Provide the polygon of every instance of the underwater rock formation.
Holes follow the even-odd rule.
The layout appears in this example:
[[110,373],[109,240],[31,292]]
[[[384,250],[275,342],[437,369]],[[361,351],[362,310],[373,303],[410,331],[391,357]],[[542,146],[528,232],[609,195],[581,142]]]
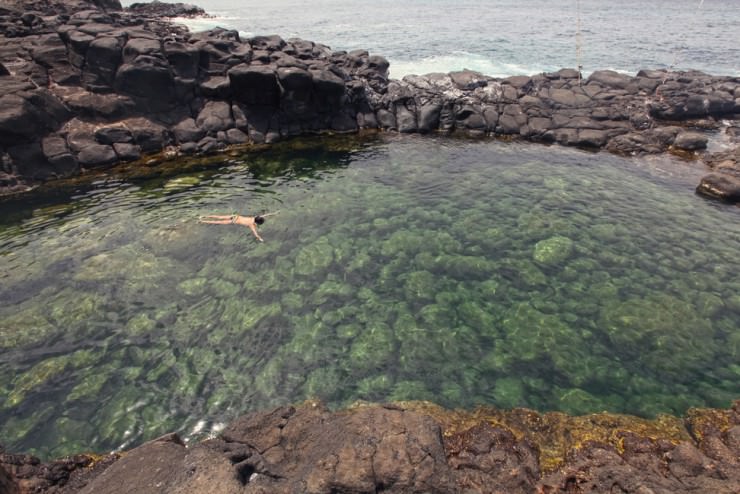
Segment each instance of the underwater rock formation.
[[505,411],[485,407],[472,412],[446,410],[426,402],[373,405],[362,404],[347,410],[332,412],[316,401],[247,415],[236,420],[217,437],[187,447],[176,434],[169,434],[124,453],[98,457],[80,455],[44,464],[30,456],[0,454],[0,482],[5,482],[6,492],[30,492],[104,494],[135,492],[140,494],[165,492],[190,493],[373,493],[377,492],[416,493],[553,493],[562,492],[685,493],[694,492],[735,493],[740,491],[740,400],[730,410],[692,409],[683,419],[663,415],[654,420],[605,413],[574,417],[559,413],[540,414],[523,408]]
[[[236,31],[219,28],[195,34],[162,18],[173,15],[197,15],[200,11],[190,4],[135,4],[123,10],[117,0],[13,0],[0,10],[0,192],[24,191],[37,182],[133,160],[172,147],[168,155],[218,152],[228,146],[274,141],[296,135],[323,132],[350,132],[378,128],[402,132],[462,132],[481,136],[494,135],[607,150],[623,154],[658,153],[672,150],[688,156],[705,155],[706,136],[675,125],[720,129],[719,119],[740,113],[740,80],[732,77],[717,77],[698,72],[641,71],[634,77],[610,71],[596,71],[583,81],[576,70],[566,69],[553,73],[497,79],[469,71],[388,79],[388,60],[361,50],[339,53],[323,45],[306,40],[264,36],[242,40]],[[740,187],[740,166],[735,152],[696,188],[700,193],[736,203]],[[737,150],[736,126],[726,129]]]

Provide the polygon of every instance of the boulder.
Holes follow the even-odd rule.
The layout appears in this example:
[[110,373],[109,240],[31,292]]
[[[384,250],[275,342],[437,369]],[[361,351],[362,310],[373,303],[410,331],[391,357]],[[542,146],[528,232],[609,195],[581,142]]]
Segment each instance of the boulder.
[[740,202],[740,179],[726,174],[712,173],[702,178],[696,190],[697,194],[724,201],[734,203]]
[[247,135],[243,131],[233,128],[226,131],[226,141],[230,144],[244,144],[249,140]]
[[587,83],[595,82],[603,86],[619,89],[625,89],[633,82],[633,78],[629,76],[610,70],[600,70],[592,73],[587,79]]
[[267,36],[258,36],[250,38],[248,41],[252,48],[256,50],[277,51],[281,50],[286,46],[286,42],[278,35],[269,35]]
[[682,150],[692,151],[706,149],[708,140],[707,136],[698,132],[682,131],[677,134],[673,143],[673,147]]
[[606,143],[609,137],[607,132],[602,130],[588,129],[579,129],[578,136],[577,145],[586,147],[599,148],[603,147]]
[[448,74],[456,88],[463,90],[472,90],[478,87],[485,87],[487,84],[487,78],[482,74],[478,72],[467,70],[451,72]]
[[213,136],[216,132],[226,130],[234,127],[234,122],[231,115],[231,105],[223,101],[208,101],[195,119],[195,124],[209,134]]
[[208,153],[213,152],[221,148],[221,145],[215,137],[207,136],[197,143],[197,148],[199,152],[207,154]]
[[141,150],[140,146],[130,143],[113,143],[113,148],[120,161],[125,162],[138,160],[141,156]]
[[121,65],[116,74],[114,87],[118,92],[135,96],[145,99],[148,105],[155,108],[159,108],[170,103],[173,99],[174,89],[174,79],[166,61],[160,58],[147,55],[140,55],[131,63],[125,63]]
[[55,176],[56,171],[51,163],[46,159],[41,146],[37,141],[33,143],[21,144],[7,148],[7,152],[12,162],[12,171],[20,177],[34,180],[38,179],[45,180]]
[[157,39],[153,39],[148,37],[146,38],[132,38],[127,41],[123,48],[122,53],[124,62],[129,63],[133,62],[139,55],[162,56],[162,47],[161,42]]
[[245,64],[240,64],[228,70],[227,74],[229,78],[232,91],[234,98],[249,105],[275,107],[278,105],[280,97],[280,90],[274,69],[270,67],[260,66],[252,66]]
[[409,133],[416,132],[418,129],[417,118],[414,106],[408,106],[404,104],[397,104],[395,115],[399,133]]
[[131,131],[127,128],[120,126],[107,126],[99,128],[95,132],[95,140],[101,144],[130,143],[133,139]]
[[220,76],[215,76],[207,79],[200,84],[200,89],[204,97],[219,99],[227,99],[231,94],[230,78],[226,77]]
[[197,47],[177,41],[166,41],[163,47],[165,56],[170,66],[177,76],[187,79],[195,79],[198,75],[198,70],[200,59],[200,51]]
[[92,168],[96,167],[100,167],[112,164],[117,161],[117,156],[112,146],[100,144],[91,144],[84,147],[77,153],[77,161],[83,166]]
[[442,109],[442,104],[438,102],[432,102],[422,105],[419,109],[418,130],[423,133],[432,131],[437,129],[439,125],[441,109]]
[[16,94],[7,94],[0,97],[0,144],[15,144],[19,141],[29,141],[39,136],[49,126],[49,122],[45,120],[43,113],[25,98]]
[[[122,38],[111,36],[97,36],[89,45],[85,54],[85,62],[82,76],[83,80],[90,88],[111,87],[116,76],[116,73],[122,60],[122,52],[123,42]],[[104,31],[109,31],[111,27],[106,25]]]
[[68,47],[68,58],[71,64],[79,69],[84,67],[88,48],[94,39],[96,37],[76,30],[68,32],[65,34],[60,34]]
[[64,96],[64,102],[71,111],[82,117],[109,121],[124,118],[133,112],[135,108],[135,104],[130,97],[116,94],[99,94],[82,90],[77,90],[74,92]]
[[277,69],[277,76],[281,91],[281,107],[289,114],[299,116],[303,116],[313,111],[313,79],[310,73],[306,70],[296,67],[282,67]]
[[549,97],[554,107],[575,108],[588,106],[591,101],[589,97],[583,94],[578,94],[574,91],[569,89],[562,89],[554,88],[549,91]]
[[44,138],[41,145],[42,151],[46,160],[51,166],[53,175],[60,177],[64,177],[69,176],[78,171],[79,167],[77,161],[72,154],[69,149],[66,142],[63,138],[56,136],[50,136]]
[[344,80],[330,70],[319,69],[321,70],[310,70],[311,77],[313,82],[315,98],[320,111],[327,113],[338,110],[344,100],[345,92],[345,87]]
[[147,153],[160,151],[170,143],[168,128],[143,117],[137,117],[122,121],[119,123],[131,130],[133,138],[133,142],[139,146],[143,152]]
[[174,434],[170,434],[144,444],[132,450],[104,471],[88,485],[78,493],[83,494],[95,494],[99,493],[114,494],[121,494],[129,492],[136,492],[142,494],[153,494],[159,492],[172,492],[178,480],[182,481],[181,473],[184,467],[183,462],[186,456],[187,451],[181,440]]
[[[237,478],[249,479],[250,485],[255,491],[280,492],[289,488],[293,481],[290,477],[300,478],[305,492],[376,492],[381,489],[396,492],[454,492],[450,470],[447,464],[440,428],[431,418],[416,413],[377,407],[357,409],[347,414],[331,414],[321,407],[303,407],[297,410],[290,406],[266,413],[254,414],[238,419],[223,432],[223,442],[233,448],[238,445],[248,445],[242,462],[236,464]],[[267,454],[276,461],[264,461],[262,454]],[[282,447],[291,443],[290,452]],[[267,453],[272,447],[275,454]]]
[[483,117],[481,108],[475,105],[465,104],[457,108],[455,116],[456,120],[456,127],[462,129],[466,129],[470,131],[482,131],[486,129],[487,125],[485,118]]
[[192,118],[188,118],[177,124],[173,129],[174,136],[177,142],[181,144],[188,142],[198,142],[206,135],[206,131],[199,127]]
[[384,57],[377,55],[373,55],[368,58],[367,65],[368,69],[374,72],[379,76],[387,79],[390,64],[388,60]]

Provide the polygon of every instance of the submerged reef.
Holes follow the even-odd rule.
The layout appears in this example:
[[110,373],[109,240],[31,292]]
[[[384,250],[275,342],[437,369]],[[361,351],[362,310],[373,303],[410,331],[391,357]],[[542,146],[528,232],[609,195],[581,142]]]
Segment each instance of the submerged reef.
[[[123,10],[118,0],[15,0],[3,3],[0,14],[0,193],[24,192],[38,182],[140,159],[164,150],[166,156],[215,153],[227,148],[322,132],[357,132],[363,129],[382,129],[401,132],[448,133],[457,131],[477,136],[501,136],[598,149],[629,155],[670,151],[688,158],[700,157],[711,170],[696,189],[701,194],[733,202],[740,201],[740,172],[736,116],[740,110],[740,80],[736,77],[711,76],[703,73],[643,70],[633,77],[607,70],[596,71],[583,81],[577,70],[565,69],[552,73],[496,79],[471,71],[388,79],[388,60],[363,50],[335,51],[324,45],[296,38],[285,40],[276,35],[241,39],[237,31],[218,28],[196,34],[165,19],[172,15],[196,15],[201,11],[189,4],[135,4]],[[719,136],[728,143],[723,151],[706,151],[708,136]]]
[[317,401],[242,416],[230,424],[219,436],[188,446],[175,434],[168,434],[129,451],[105,456],[78,455],[44,464],[32,457],[0,452],[0,485],[5,493],[154,493],[344,493],[553,493],[610,492],[633,493],[736,493],[740,491],[740,400],[730,409],[692,409],[682,418],[665,415],[652,420],[605,413],[574,417],[559,413],[539,413],[526,409],[501,410],[483,407],[471,412],[445,409],[424,401],[379,405],[359,403],[349,409],[333,412]]

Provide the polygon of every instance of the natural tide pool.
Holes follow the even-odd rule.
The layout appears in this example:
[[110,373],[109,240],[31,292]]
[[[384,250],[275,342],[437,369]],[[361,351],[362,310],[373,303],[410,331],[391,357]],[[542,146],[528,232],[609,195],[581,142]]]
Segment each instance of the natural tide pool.
[[[385,136],[362,140],[345,138],[296,141],[186,175],[144,180],[107,179],[79,189],[60,200],[0,204],[0,442],[10,449],[53,458],[70,452],[127,447],[170,430],[200,438],[241,413],[316,397],[337,408],[357,401],[430,400],[449,407],[520,406],[579,414],[604,410],[650,416],[663,412],[682,413],[691,406],[725,407],[740,395],[740,209],[695,197],[693,168],[676,160],[648,162],[557,147],[447,138]],[[198,215],[279,211],[260,228],[265,243],[257,243],[245,227],[197,224]]]

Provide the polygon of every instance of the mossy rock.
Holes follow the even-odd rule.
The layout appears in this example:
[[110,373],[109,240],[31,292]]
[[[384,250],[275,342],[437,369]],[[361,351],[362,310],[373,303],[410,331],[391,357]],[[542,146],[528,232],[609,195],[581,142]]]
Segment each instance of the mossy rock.
[[219,298],[223,298],[227,299],[235,296],[241,291],[241,286],[226,280],[220,279],[213,279],[209,284],[209,290],[215,297]]
[[492,314],[490,310],[478,303],[471,300],[469,300],[460,304],[457,308],[457,313],[460,320],[465,324],[487,334],[492,334],[496,332],[497,318]]
[[662,374],[669,373],[675,377],[682,376],[692,376],[694,371],[705,366],[714,359],[720,348],[714,338],[715,332],[711,323],[696,312],[693,306],[680,299],[666,295],[658,295],[645,298],[633,298],[618,304],[612,304],[605,306],[601,313],[601,325],[614,345],[617,354],[630,358],[640,357],[644,361],[646,366]]
[[393,387],[388,399],[391,401],[398,401],[421,400],[434,401],[435,396],[422,381],[408,380],[406,381],[398,381]]
[[382,242],[381,247],[381,254],[386,257],[394,258],[402,254],[409,256],[413,255],[428,248],[427,239],[416,231],[404,230],[400,230],[395,232],[387,239]]
[[388,395],[393,385],[393,379],[389,376],[385,374],[366,377],[358,381],[357,384],[355,394],[361,399],[372,401],[379,401],[385,399]]
[[502,261],[498,270],[499,272],[504,274],[504,276],[510,278],[512,283],[516,286],[525,289],[536,288],[547,284],[548,278],[534,262],[522,259],[509,259]]
[[0,349],[10,349],[23,346],[28,345],[48,339],[49,335],[58,331],[54,325],[45,317],[40,313],[44,307],[36,306],[31,306],[20,310],[12,315],[0,318]]
[[299,249],[296,255],[295,262],[295,272],[300,275],[309,276],[314,275],[330,266],[334,259],[334,249],[329,242],[327,237],[321,237],[320,239]]
[[349,357],[349,367],[354,370],[361,372],[365,372],[372,369],[385,366],[390,360],[396,348],[396,340],[390,327],[386,323],[378,322],[367,326],[354,341],[351,347]]
[[34,413],[19,415],[12,415],[6,420],[4,424],[0,423],[0,435],[7,444],[11,444],[18,440],[29,437],[36,431],[40,430],[48,425],[50,419],[54,416],[56,412],[54,404],[48,403],[39,403],[34,409]]
[[102,368],[96,368],[92,373],[83,376],[81,381],[69,392],[65,401],[72,402],[79,400],[90,402],[95,401],[99,399],[99,394],[110,377],[113,368]]
[[336,368],[332,366],[330,367],[322,367],[315,369],[308,374],[302,388],[302,394],[307,398],[317,398],[323,400],[329,400],[343,388],[343,377],[341,372]]
[[537,242],[534,249],[533,258],[536,262],[546,266],[551,266],[560,265],[566,261],[571,255],[573,251],[573,241],[567,237],[559,236],[556,236]]
[[165,189],[183,189],[199,185],[202,180],[200,176],[183,176],[179,177],[173,178],[164,183],[162,187]]
[[505,377],[496,379],[494,387],[492,391],[493,404],[498,407],[508,409],[518,406],[522,406],[526,403],[525,396],[525,387],[521,379],[512,377]]
[[150,318],[147,313],[142,312],[137,314],[128,321],[126,325],[126,332],[129,334],[136,335],[147,334],[154,330],[157,322]]
[[400,277],[404,280],[404,290],[407,300],[411,300],[428,301],[433,300],[437,289],[437,281],[434,275],[427,271],[414,271]]
[[558,408],[566,413],[570,415],[583,415],[602,411],[606,408],[604,403],[598,398],[582,389],[576,388],[572,388],[560,391]]
[[336,303],[337,301],[345,299],[351,296],[355,290],[350,284],[332,280],[327,280],[320,284],[314,292],[312,296],[312,303],[316,306],[320,306],[329,301]]
[[484,257],[453,255],[442,256],[440,261],[444,268],[445,274],[455,279],[466,280],[474,279],[475,280],[483,280],[489,278],[491,274],[495,271],[495,264]]
[[292,311],[296,311],[304,307],[304,301],[303,297],[300,293],[294,292],[287,292],[282,295],[281,302],[282,307],[287,310]]
[[72,353],[51,358],[41,361],[28,370],[20,374],[14,381],[12,390],[8,397],[7,406],[12,407],[16,406],[22,403],[29,394],[40,388],[52,380],[60,378],[68,369],[80,369],[95,364],[99,355],[89,350],[79,350]]

